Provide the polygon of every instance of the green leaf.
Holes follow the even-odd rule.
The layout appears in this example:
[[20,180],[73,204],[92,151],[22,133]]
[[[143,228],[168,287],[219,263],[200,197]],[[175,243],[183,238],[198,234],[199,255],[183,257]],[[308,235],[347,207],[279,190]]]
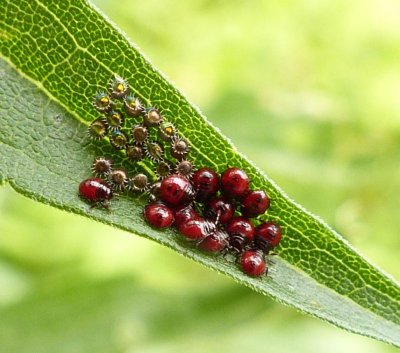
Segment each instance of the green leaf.
[[[229,141],[155,69],[129,41],[89,4],[81,0],[62,2],[53,0],[41,1],[2,1],[0,3],[0,46],[2,55],[0,89],[0,182],[7,181],[18,191],[39,201],[110,224],[161,243],[264,294],[270,295],[281,302],[346,329],[400,346],[400,291],[397,283],[363,258],[339,235],[323,222],[292,201],[267,177],[235,149]],[[188,247],[172,230],[162,232],[149,228],[142,219],[141,213],[145,200],[122,195],[114,202],[110,213],[97,209],[91,211],[77,196],[77,184],[89,175],[89,167],[94,157],[100,154],[111,155],[120,163],[124,156],[116,156],[105,143],[99,146],[90,143],[86,135],[86,126],[98,116],[90,102],[98,88],[105,87],[114,73],[129,80],[133,91],[147,104],[159,107],[167,120],[176,124],[183,136],[189,140],[192,147],[191,156],[198,166],[207,165],[221,171],[228,165],[241,167],[250,175],[254,188],[266,189],[273,201],[266,218],[278,220],[283,227],[284,237],[267,277],[255,279],[244,276],[235,264],[224,258],[208,256]],[[132,171],[146,168],[146,165],[132,166]]]

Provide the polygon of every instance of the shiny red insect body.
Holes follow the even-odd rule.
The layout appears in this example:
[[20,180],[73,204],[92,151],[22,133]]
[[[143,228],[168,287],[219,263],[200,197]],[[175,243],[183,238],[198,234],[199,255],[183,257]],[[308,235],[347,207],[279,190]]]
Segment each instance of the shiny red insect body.
[[166,228],[171,226],[174,220],[174,218],[172,210],[162,203],[160,202],[150,204],[146,205],[144,211],[144,216],[147,222],[153,226],[157,228]]
[[204,212],[205,217],[210,220],[218,223],[225,224],[230,221],[234,214],[236,208],[234,203],[222,197],[218,197],[213,199],[208,203]]
[[185,178],[179,175],[174,174],[162,180],[160,191],[160,196],[163,201],[172,206],[181,206],[190,203],[193,199],[195,193],[193,188],[190,182]]
[[104,207],[107,201],[111,200],[113,196],[113,191],[112,186],[108,185],[106,181],[100,178],[88,178],[80,183],[79,188],[79,194],[82,198],[91,203],[102,203]]
[[242,170],[238,168],[228,168],[221,176],[221,185],[222,191],[226,197],[242,198],[248,191],[250,182],[249,178],[246,173]]
[[193,175],[192,180],[194,188],[196,192],[196,201],[203,203],[212,197],[217,193],[219,185],[219,178],[216,172],[210,168],[205,168],[198,169]]
[[189,221],[190,220],[195,220],[199,218],[200,217],[199,215],[191,204],[190,204],[186,206],[184,206],[174,211],[175,223],[173,224],[177,227],[178,227],[182,224]]
[[257,248],[263,251],[263,252],[267,252],[279,244],[282,237],[282,233],[281,229],[277,223],[271,222],[264,222],[255,228],[255,237],[254,242]]
[[207,225],[208,221],[207,223],[204,219],[197,219],[195,220],[190,220],[181,224],[178,229],[181,234],[188,240],[193,241],[199,241],[203,239],[210,234],[210,231]]
[[266,274],[267,270],[265,259],[261,250],[247,250],[243,252],[240,259],[240,263],[244,272],[248,275],[254,277],[258,277]]
[[251,191],[245,195],[243,199],[242,198],[241,208],[243,216],[250,218],[255,217],[259,215],[264,214],[267,209],[269,208],[270,204],[270,200],[264,191],[260,190]]
[[244,246],[252,241],[254,237],[254,227],[250,220],[243,217],[233,217],[226,226],[226,230],[229,235],[229,242],[232,249],[238,253],[239,253],[243,250]]
[[227,247],[228,243],[228,235],[225,231],[218,229],[211,234],[207,236],[198,244],[198,248],[204,251],[214,253],[218,253],[225,249]]

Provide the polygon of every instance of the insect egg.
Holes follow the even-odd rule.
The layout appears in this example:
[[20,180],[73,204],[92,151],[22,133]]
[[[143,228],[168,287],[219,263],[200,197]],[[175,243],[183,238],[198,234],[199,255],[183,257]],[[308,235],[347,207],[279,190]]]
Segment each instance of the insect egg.
[[126,80],[118,76],[115,76],[111,81],[110,85],[111,95],[116,98],[123,98],[126,94],[128,90],[129,86]]
[[143,150],[141,147],[137,146],[127,146],[126,150],[126,154],[128,159],[134,161],[138,161],[142,159],[143,157]]
[[152,107],[147,109],[146,110],[144,116],[144,121],[143,119],[144,125],[145,125],[149,127],[160,125],[162,121],[162,117],[158,110]]
[[163,155],[163,151],[162,146],[155,142],[149,142],[145,147],[147,157],[151,160],[153,161],[157,161],[162,159]]
[[118,130],[122,127],[124,123],[124,119],[121,113],[117,111],[113,111],[113,110],[106,114],[106,118],[105,121],[107,122],[109,129],[113,131]]
[[172,139],[171,146],[171,155],[175,158],[179,160],[183,159],[188,153],[190,148],[190,147],[189,143],[185,140],[179,137],[175,137]]
[[112,169],[112,161],[103,157],[99,157],[94,160],[91,170],[96,176],[104,176],[110,173]]
[[175,127],[172,123],[168,122],[164,122],[160,124],[159,131],[159,135],[162,140],[167,141],[171,141],[174,136],[176,135],[177,131]]
[[140,173],[129,179],[128,184],[128,188],[133,191],[138,191],[142,192],[146,190],[147,189],[149,184],[148,181],[148,177],[144,174],[142,174]]
[[88,129],[88,136],[95,140],[100,140],[106,136],[107,132],[107,126],[105,122],[103,122],[101,118],[94,120],[90,125]]
[[157,164],[155,172],[158,177],[158,178],[162,179],[170,175],[171,173],[171,167],[167,162],[163,161],[162,161]]
[[161,197],[161,182],[156,182],[152,184],[150,188],[150,194],[149,198],[150,202],[153,202],[160,199]]
[[184,160],[178,163],[176,167],[176,173],[181,175],[187,178],[191,178],[193,174],[193,165],[190,161]]
[[93,104],[96,109],[101,112],[106,112],[110,110],[112,106],[112,102],[110,98],[107,93],[103,92],[99,92],[95,95],[94,99]]
[[124,170],[120,169],[115,169],[114,171],[113,169],[109,175],[109,180],[113,187],[118,190],[124,190],[128,181],[128,177],[126,172]]
[[125,110],[128,115],[136,117],[142,114],[144,110],[144,109],[140,102],[138,98],[136,98],[132,95],[127,95],[124,100],[124,106]]
[[117,149],[124,149],[128,141],[126,135],[123,133],[119,131],[114,131],[111,136],[110,138],[110,142],[113,147]]
[[131,133],[134,143],[137,144],[141,145],[142,144],[147,140],[149,133],[147,128],[141,124],[136,124],[138,125],[133,126],[131,130]]

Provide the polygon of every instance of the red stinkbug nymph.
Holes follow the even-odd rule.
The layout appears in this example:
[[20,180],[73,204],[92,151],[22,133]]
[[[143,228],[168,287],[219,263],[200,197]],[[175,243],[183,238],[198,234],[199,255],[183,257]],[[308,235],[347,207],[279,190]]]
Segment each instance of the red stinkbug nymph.
[[172,210],[162,203],[157,202],[150,204],[146,205],[144,211],[144,216],[147,222],[153,226],[157,228],[166,228],[171,226],[174,220],[173,214]]
[[229,235],[229,241],[230,245],[235,252],[239,253],[243,250],[245,245],[253,241],[255,231],[254,227],[250,221],[242,217],[233,217],[229,222],[226,227],[226,231]]
[[104,180],[100,178],[88,178],[80,183],[79,188],[79,194],[82,198],[91,203],[95,205],[100,203],[104,207],[108,207],[108,201],[112,199],[113,195],[113,191],[110,185]]
[[[245,274],[255,277],[261,276],[267,273],[266,255],[280,243],[282,235],[279,225],[273,222],[261,222],[255,229],[250,218],[264,214],[270,206],[270,200],[264,190],[250,190],[250,179],[244,171],[237,167],[229,167],[220,175],[208,166],[201,166],[197,171],[193,168],[201,162],[200,152],[199,159],[194,159],[197,154],[189,157],[190,143],[177,132],[181,128],[165,118],[158,108],[144,106],[129,90],[128,82],[116,75],[111,81],[107,92],[99,92],[94,98],[93,106],[104,115],[93,121],[88,130],[89,136],[96,141],[108,137],[121,163],[120,169],[115,169],[110,160],[103,157],[97,157],[92,166],[93,174],[98,177],[82,181],[79,186],[79,195],[94,206],[100,204],[106,207],[114,192],[148,193],[149,204],[143,209],[143,215],[148,224],[156,228],[165,228],[174,226],[183,237],[190,241],[201,251],[223,255],[222,261],[232,261],[232,256],[224,257],[228,252],[236,258],[239,265]],[[170,110],[157,99],[160,107],[177,119],[180,112]],[[187,126],[186,132],[195,129],[195,126]],[[124,168],[135,173],[129,176]],[[199,143],[194,152],[202,149]],[[139,88],[141,83],[135,82],[135,88]],[[145,95],[149,101],[155,98]]]
[[174,212],[175,222],[175,226],[178,227],[182,224],[189,221],[190,220],[194,220],[199,219],[199,215],[195,210],[192,204],[190,204],[179,208]]
[[178,229],[181,234],[188,240],[193,241],[198,241],[203,239],[210,234],[206,222],[202,219],[192,219],[179,225]]
[[203,203],[212,197],[217,193],[219,185],[219,178],[215,171],[210,168],[201,168],[194,173],[192,179],[194,187],[196,191],[196,200],[201,203]]
[[221,179],[221,187],[223,192],[225,196],[240,198],[244,196],[248,192],[249,188],[249,184],[250,182],[248,177],[246,173],[242,170],[238,168],[229,168],[222,174]]
[[282,233],[281,229],[277,223],[273,222],[264,222],[255,228],[255,235],[254,242],[256,247],[264,252],[267,252],[279,244],[282,237]]
[[242,214],[246,217],[250,218],[255,217],[262,214],[267,210],[270,205],[270,201],[268,197],[265,192],[261,190],[251,191],[247,194],[246,194],[242,200],[241,206]]
[[233,217],[235,210],[235,205],[231,201],[221,197],[218,198],[215,198],[208,202],[205,209],[204,214],[206,218],[210,220],[218,223],[225,224]]
[[228,243],[228,235],[225,231],[218,229],[216,231],[207,236],[198,244],[198,248],[204,251],[214,253],[218,253],[225,249],[227,247]]
[[240,263],[244,272],[248,275],[254,277],[258,277],[266,274],[267,270],[265,259],[262,251],[258,250],[250,249],[252,250],[247,250],[243,252],[240,258]]
[[164,179],[161,184],[161,199],[168,204],[172,206],[179,206],[184,205],[190,203],[193,199],[194,195],[194,191],[192,186],[190,182],[185,178],[179,175],[174,174]]

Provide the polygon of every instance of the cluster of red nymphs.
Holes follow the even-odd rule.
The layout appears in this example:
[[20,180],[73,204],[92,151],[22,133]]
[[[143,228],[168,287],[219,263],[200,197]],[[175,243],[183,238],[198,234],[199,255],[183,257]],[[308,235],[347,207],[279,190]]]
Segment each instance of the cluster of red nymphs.
[[100,92],[95,96],[94,107],[105,116],[97,119],[89,126],[89,136],[96,141],[107,137],[113,147],[124,152],[128,161],[138,162],[145,159],[147,168],[150,164],[154,169],[153,176],[142,173],[129,176],[125,168],[116,168],[109,158],[97,157],[92,166],[94,176],[81,182],[79,188],[79,195],[90,203],[107,207],[116,190],[120,192],[127,190],[138,193],[149,193],[149,204],[145,206],[144,217],[149,224],[156,228],[164,228],[175,226],[183,237],[202,251],[217,254],[233,254],[244,272],[251,276],[261,276],[267,272],[265,256],[279,244],[282,235],[280,227],[274,222],[258,222],[256,227],[250,219],[264,214],[270,205],[270,200],[263,190],[250,190],[250,179],[243,170],[233,167],[227,169],[219,176],[212,168],[204,167],[196,170],[188,157],[190,146],[186,140],[179,136],[176,127],[165,119],[155,107],[145,108],[136,97],[129,93],[128,83],[121,78],[117,77],[112,80],[109,92]]
[[250,219],[265,213],[270,204],[270,200],[263,190],[249,190],[249,179],[243,170],[236,168],[227,168],[219,178],[216,172],[209,168],[205,167],[196,171],[191,180],[179,175],[172,175],[162,180],[156,199],[145,207],[144,215],[148,223],[160,229],[174,225],[182,236],[190,242],[195,242],[199,249],[206,252],[225,254],[231,252],[237,256],[238,262],[246,274],[253,276],[260,276],[266,273],[267,269],[265,259],[267,253],[280,243],[281,235],[281,229],[275,222],[261,222],[256,228]]

